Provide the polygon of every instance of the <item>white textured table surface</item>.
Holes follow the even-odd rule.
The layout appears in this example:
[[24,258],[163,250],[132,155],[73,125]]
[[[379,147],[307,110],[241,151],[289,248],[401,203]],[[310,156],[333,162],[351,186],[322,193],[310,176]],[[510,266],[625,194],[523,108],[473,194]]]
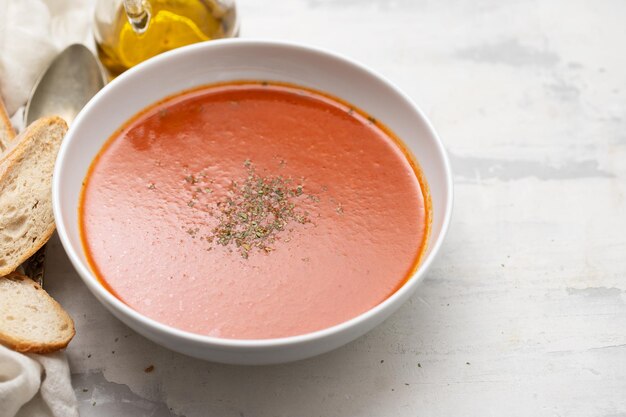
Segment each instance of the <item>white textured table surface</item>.
[[[113,318],[88,292],[65,257],[57,239],[49,249],[47,288],[74,315],[78,333],[68,350],[82,416],[202,416],[237,417],[304,416],[626,416],[626,1],[526,1],[296,0],[287,2],[240,0],[244,36],[293,40],[329,48],[368,64],[404,89],[428,114],[449,149],[455,171],[456,201],[451,230],[438,260],[415,296],[393,317],[366,336],[332,353],[298,363],[267,367],[235,367],[202,362],[169,351],[144,339]],[[152,364],[154,372],[143,372]]]

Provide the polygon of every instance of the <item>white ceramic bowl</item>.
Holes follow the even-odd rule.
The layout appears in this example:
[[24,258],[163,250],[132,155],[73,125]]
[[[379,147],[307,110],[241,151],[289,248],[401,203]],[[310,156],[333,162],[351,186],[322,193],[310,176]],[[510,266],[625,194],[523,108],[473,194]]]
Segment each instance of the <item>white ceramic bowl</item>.
[[[238,364],[266,364],[286,362],[306,358],[329,351],[350,342],[378,325],[403,304],[416,289],[441,246],[451,215],[453,188],[451,171],[444,147],[425,116],[409,98],[383,77],[345,57],[323,50],[285,42],[234,39],[201,43],[172,51],[149,60],[128,71],[109,84],[90,101],[75,120],[63,142],[56,163],[53,182],[53,203],[58,233],[69,258],[87,286],[99,301],[119,319],[139,333],[163,346],[188,355],[213,361]],[[426,255],[421,265],[408,282],[387,300],[363,314],[339,325],[312,333],[286,338],[259,340],[243,340],[223,339],[190,333],[160,323],[144,316],[120,301],[102,286],[89,267],[80,241],[78,223],[78,206],[81,184],[94,157],[113,132],[138,111],[167,96],[197,86],[231,80],[269,80],[293,83],[329,93],[354,104],[385,124],[402,139],[418,160],[430,187],[433,213],[432,228]]]

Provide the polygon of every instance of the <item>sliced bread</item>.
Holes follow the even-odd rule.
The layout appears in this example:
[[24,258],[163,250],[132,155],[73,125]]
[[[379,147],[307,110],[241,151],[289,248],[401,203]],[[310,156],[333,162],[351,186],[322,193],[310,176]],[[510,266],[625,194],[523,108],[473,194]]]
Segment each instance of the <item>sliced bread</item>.
[[15,132],[12,126],[7,113],[3,102],[0,97],[0,153],[7,148],[9,143],[13,140],[15,136]]
[[6,275],[16,270],[18,266],[27,259],[46,243],[54,231],[55,227],[52,208],[51,185],[54,164],[61,141],[67,130],[66,122],[56,116],[37,120],[18,136],[0,159],[0,276]]
[[47,353],[65,348],[75,334],[74,324],[67,312],[36,283],[27,277],[17,273],[13,273],[0,278],[0,343],[19,352]]

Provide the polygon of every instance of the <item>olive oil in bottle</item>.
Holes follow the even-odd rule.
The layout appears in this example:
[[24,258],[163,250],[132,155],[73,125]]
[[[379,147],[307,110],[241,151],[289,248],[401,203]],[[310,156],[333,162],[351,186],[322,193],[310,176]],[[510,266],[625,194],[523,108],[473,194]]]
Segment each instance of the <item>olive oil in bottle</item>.
[[220,38],[237,36],[236,10],[233,1],[215,0],[123,0],[99,0],[96,11],[94,32],[99,58],[113,78],[134,65],[163,52],[190,44]]

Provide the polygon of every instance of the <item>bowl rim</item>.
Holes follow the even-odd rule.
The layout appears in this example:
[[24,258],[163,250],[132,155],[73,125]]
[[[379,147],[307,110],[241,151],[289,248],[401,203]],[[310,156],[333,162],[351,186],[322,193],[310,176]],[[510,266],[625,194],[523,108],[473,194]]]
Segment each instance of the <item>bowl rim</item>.
[[[232,350],[243,350],[285,347],[303,344],[337,335],[370,320],[395,304],[404,296],[408,296],[420,282],[439,252],[449,228],[453,205],[453,175],[448,155],[442,142],[429,120],[411,98],[385,77],[364,65],[342,54],[319,47],[297,42],[262,39],[246,39],[237,38],[214,40],[190,45],[164,53],[141,63],[120,75],[96,94],[77,116],[62,142],[55,164],[52,185],[53,210],[60,240],[71,262],[83,281],[100,302],[150,329],[151,333],[156,332],[219,349]],[[377,79],[386,87],[408,103],[423,122],[441,156],[445,175],[443,179],[446,189],[441,230],[436,240],[430,242],[430,251],[416,270],[399,289],[383,301],[370,309],[348,320],[329,327],[312,332],[286,337],[262,339],[241,339],[223,338],[199,334],[183,330],[160,322],[144,315],[123,302],[104,287],[87,264],[82,262],[69,237],[63,215],[60,191],[63,187],[61,180],[70,142],[73,140],[73,133],[82,124],[85,117],[98,102],[110,89],[150,67],[169,60],[181,59],[199,52],[226,47],[237,47],[238,45],[251,47],[277,47],[283,49],[321,55],[348,65]]]

